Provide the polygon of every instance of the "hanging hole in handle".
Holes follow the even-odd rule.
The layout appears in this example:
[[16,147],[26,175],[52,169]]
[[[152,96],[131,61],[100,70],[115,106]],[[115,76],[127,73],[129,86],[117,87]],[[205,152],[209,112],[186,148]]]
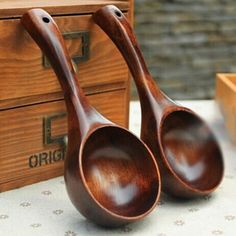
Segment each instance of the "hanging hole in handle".
[[42,19],[45,23],[49,23],[50,21],[50,19],[46,17],[43,17]]
[[119,17],[123,16],[120,14],[122,13],[116,10],[115,13],[118,17]]

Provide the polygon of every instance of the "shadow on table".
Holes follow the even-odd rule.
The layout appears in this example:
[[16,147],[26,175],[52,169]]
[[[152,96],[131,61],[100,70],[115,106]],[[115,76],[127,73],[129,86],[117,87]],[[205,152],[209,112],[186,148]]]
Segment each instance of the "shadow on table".
[[[220,194],[216,192],[212,193],[211,194],[196,198],[190,199],[177,198],[167,195],[163,193],[162,192],[160,203],[159,201],[159,205],[163,205],[166,204],[170,206],[177,205],[182,205],[186,207],[191,206],[191,207],[198,206],[204,207],[204,205],[211,203],[212,203],[219,197],[216,195]],[[220,190],[220,185],[219,188]]]
[[167,228],[169,224],[173,224],[173,220],[170,216],[170,208],[174,210],[186,214],[187,212],[192,213],[200,211],[204,208],[210,207],[210,205],[215,203],[218,198],[220,193],[218,192],[199,198],[187,200],[173,198],[167,195],[163,194],[161,195],[161,199],[158,204],[157,208],[146,218],[140,221],[117,228],[107,228],[101,227],[83,218],[84,219],[72,217],[70,223],[70,228],[74,229],[76,235],[91,236],[95,235],[98,236],[107,236],[114,235],[112,236],[121,235],[145,235],[149,232],[155,233],[155,235],[161,234],[159,230],[163,229],[163,224],[165,224]]
[[149,228],[149,224],[153,224],[150,221],[150,217],[148,217],[138,222],[132,223],[121,227],[115,228],[107,228],[99,226],[85,219],[78,221],[72,222],[71,225],[73,229],[77,232],[79,232],[78,235],[89,236],[95,236],[93,235],[100,236],[121,235],[123,234],[128,235],[133,235],[133,234],[137,235],[137,233],[144,233],[143,230],[145,231],[145,229]]

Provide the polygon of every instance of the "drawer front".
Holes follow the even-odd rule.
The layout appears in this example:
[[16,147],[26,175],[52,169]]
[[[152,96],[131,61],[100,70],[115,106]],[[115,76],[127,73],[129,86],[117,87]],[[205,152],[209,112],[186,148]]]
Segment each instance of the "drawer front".
[[[45,120],[52,118],[59,114],[65,113],[65,107],[63,99],[58,101],[50,102],[1,111],[0,114],[0,132],[1,136],[0,143],[0,192],[54,177],[63,174],[63,160],[65,156],[64,146],[58,142],[45,142]],[[127,126],[128,110],[127,95],[127,91],[125,89],[115,91],[87,96],[91,103],[105,116],[117,123],[123,126]],[[51,131],[50,138],[53,139],[61,135],[66,134],[67,127],[66,116],[59,118],[50,120],[50,127]]]
[[[62,97],[60,86],[51,68],[46,68],[43,64],[43,56],[41,51],[28,34],[23,28],[18,19],[12,20],[0,20],[0,69],[1,73],[0,78],[0,110],[6,108],[45,101],[52,101]],[[100,28],[93,23],[91,15],[77,16],[62,16],[54,17],[62,33],[67,33],[66,42],[67,46],[72,57],[80,57],[87,53],[83,49],[84,47],[89,49],[89,58],[85,58],[78,63],[78,74],[80,84],[84,88],[94,88],[109,84],[123,83],[124,88],[128,79],[128,71],[125,63],[117,49],[108,37],[104,34]],[[88,40],[84,40],[84,31],[88,36]],[[7,99],[7,107],[4,107]],[[70,36],[71,32],[75,33]]]

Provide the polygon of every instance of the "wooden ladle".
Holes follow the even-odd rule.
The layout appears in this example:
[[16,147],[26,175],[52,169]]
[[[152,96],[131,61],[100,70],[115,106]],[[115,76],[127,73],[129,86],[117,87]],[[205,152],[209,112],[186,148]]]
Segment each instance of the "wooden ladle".
[[221,151],[214,136],[203,120],[191,110],[176,104],[161,91],[151,76],[148,70],[136,39],[131,27],[123,13],[116,6],[105,6],[97,11],[93,16],[94,21],[98,24],[117,46],[125,59],[128,65],[136,84],[140,99],[142,114],[141,139],[149,146],[157,160],[162,178],[162,185],[164,192],[179,197],[191,197],[208,194],[214,190],[220,184],[223,174],[223,160]]
[[127,130],[116,125],[105,118],[90,106],[78,83],[78,79],[61,34],[56,24],[47,12],[41,9],[32,9],[22,16],[21,21],[26,29],[48,58],[57,76],[63,90],[68,114],[68,139],[67,156],[65,162],[65,180],[68,193],[71,200],[75,206],[84,216],[98,224],[110,227],[114,227],[141,219],[153,210],[157,203],[160,193],[160,177],[157,165],[152,154],[145,144],[138,138]]

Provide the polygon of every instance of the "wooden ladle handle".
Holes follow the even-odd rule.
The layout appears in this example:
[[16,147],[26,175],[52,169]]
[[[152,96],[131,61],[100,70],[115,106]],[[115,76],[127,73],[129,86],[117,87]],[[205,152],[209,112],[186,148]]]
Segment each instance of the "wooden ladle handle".
[[[135,81],[139,94],[141,103],[146,104],[150,104],[153,100],[154,96],[161,104],[166,99],[155,82],[150,75],[148,70],[143,56],[133,31],[131,27],[124,14],[116,7],[112,5],[107,6],[103,7],[93,14],[93,18],[96,24],[98,24],[103,30],[111,39],[116,45],[122,54],[127,63]],[[143,109],[145,106],[143,104]]]
[[132,29],[124,14],[116,7],[111,5],[108,5],[98,10],[93,16],[94,21],[102,28],[105,33],[109,36],[119,49],[123,55],[130,69],[133,76],[137,77],[138,75],[141,76],[149,74],[144,60],[138,44]]
[[65,96],[65,98],[69,96],[76,95],[81,100],[85,101],[86,99],[77,82],[77,76],[72,64],[71,59],[65,45],[64,40],[56,24],[51,16],[45,11],[41,9],[32,9],[25,13],[22,18],[21,21],[24,26],[31,36],[39,46],[49,60],[58,78]]
[[65,45],[65,43],[61,33],[56,24],[52,18],[48,13],[41,9],[32,9],[25,13],[22,18],[21,21],[25,28],[29,33],[38,45],[49,60],[57,76],[61,85],[63,91],[67,109],[69,122],[69,128],[75,129],[77,127],[81,137],[86,134],[91,125],[97,121],[97,120],[101,120],[100,115],[89,105],[88,101],[78,83],[77,74],[73,67],[71,59]]
[[130,68],[131,72],[134,77],[143,76],[149,75],[149,73],[142,54],[139,46],[132,29],[124,14],[116,7],[112,5],[108,5],[98,10],[93,16],[94,21],[102,28],[105,33],[109,36],[119,49]]

